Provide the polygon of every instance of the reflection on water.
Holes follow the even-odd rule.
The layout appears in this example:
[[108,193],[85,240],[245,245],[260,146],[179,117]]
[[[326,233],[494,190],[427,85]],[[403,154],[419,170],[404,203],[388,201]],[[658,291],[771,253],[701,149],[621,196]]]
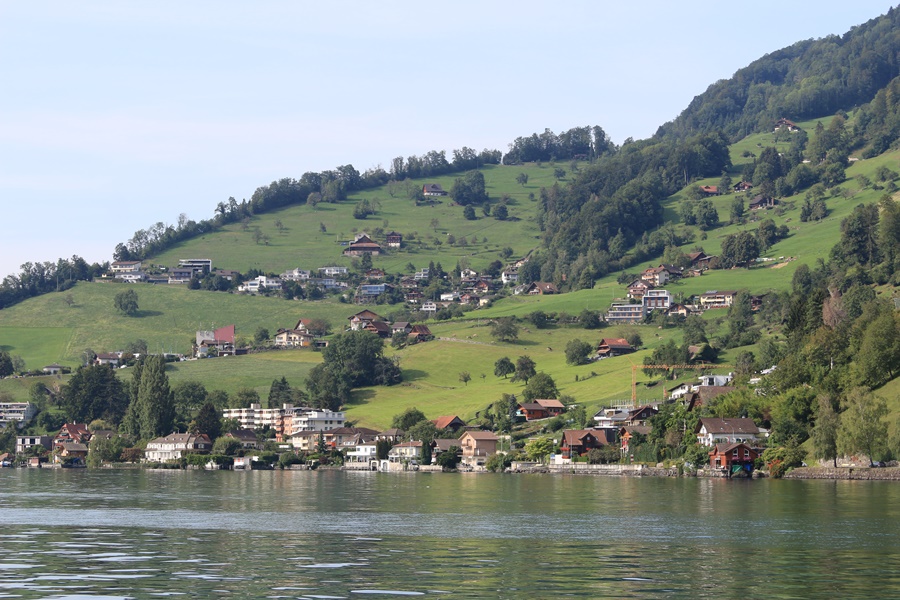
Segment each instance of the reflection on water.
[[0,475],[0,598],[126,598],[165,595],[301,598],[397,597],[416,596],[469,598],[628,597],[796,597],[899,596],[897,484],[873,482],[730,481],[685,479],[646,479],[535,475],[524,476],[315,472],[228,472],[4,470]]

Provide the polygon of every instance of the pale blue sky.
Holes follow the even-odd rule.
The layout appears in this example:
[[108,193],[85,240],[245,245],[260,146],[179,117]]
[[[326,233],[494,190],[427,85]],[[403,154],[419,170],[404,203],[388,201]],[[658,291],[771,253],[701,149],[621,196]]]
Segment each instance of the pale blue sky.
[[803,39],[839,34],[888,10],[891,1],[724,2],[720,1],[543,2],[305,2],[296,1],[0,2],[0,277],[17,271],[22,262],[52,260],[77,254],[91,262],[109,260],[116,244],[158,221],[174,223],[181,212],[196,220],[210,217],[216,204],[230,196],[247,199],[260,184],[350,163],[362,171],[395,157],[463,147],[505,149],[515,137],[548,128],[558,132],[574,126],[601,125],[615,141],[648,137],[710,85],[765,54]]

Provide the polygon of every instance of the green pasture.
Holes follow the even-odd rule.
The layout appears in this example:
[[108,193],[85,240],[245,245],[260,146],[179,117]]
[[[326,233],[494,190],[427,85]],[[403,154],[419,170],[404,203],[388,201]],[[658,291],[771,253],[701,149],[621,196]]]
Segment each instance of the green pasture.
[[73,327],[42,327],[0,326],[0,350],[6,351],[11,355],[21,356],[25,361],[28,370],[37,370],[54,363],[67,364],[65,360],[75,331]]

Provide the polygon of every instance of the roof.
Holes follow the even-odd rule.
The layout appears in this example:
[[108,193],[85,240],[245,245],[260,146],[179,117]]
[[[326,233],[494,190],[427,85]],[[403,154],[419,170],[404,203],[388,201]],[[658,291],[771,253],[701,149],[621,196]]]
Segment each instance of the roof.
[[632,346],[628,343],[626,339],[622,338],[603,338],[600,342],[599,346],[606,346],[612,349],[632,349]]
[[493,432],[485,431],[467,431],[458,439],[461,439],[468,436],[475,440],[491,441],[495,441],[499,439]]
[[185,443],[200,442],[211,443],[209,438],[206,434],[178,433],[172,433],[167,436],[161,437],[151,440],[151,443],[159,444],[160,443]]
[[366,329],[371,329],[378,333],[391,333],[391,327],[386,323],[382,321],[371,321],[366,325]]
[[250,429],[240,429],[228,432],[226,435],[234,438],[239,440],[243,442],[257,442],[256,432]]
[[755,449],[751,447],[745,442],[736,442],[734,443],[720,443],[715,445],[715,453],[724,454],[729,452],[742,446],[755,451]]
[[436,450],[441,451],[448,451],[452,447],[459,447],[459,440],[452,438],[438,438],[433,440],[434,446]]
[[621,428],[621,431],[625,433],[647,435],[651,432],[652,428],[651,426],[637,425],[626,425]]
[[546,408],[536,402],[527,402],[519,404],[520,408],[524,410],[531,411],[545,411]]
[[382,317],[370,310],[366,309],[355,314],[347,318],[351,320],[355,318],[359,320],[367,320],[382,319]]
[[565,405],[556,399],[536,399],[535,402],[546,409],[552,408],[565,409]]
[[701,418],[698,423],[695,429],[695,433],[699,433],[701,428],[705,427],[708,433],[718,433],[722,434],[729,433],[735,434],[740,433],[751,434],[755,435],[759,433],[759,428],[751,418]]
[[536,288],[543,293],[558,293],[558,290],[555,284],[547,282],[533,282],[529,287],[529,289]]
[[606,438],[602,433],[596,430],[586,429],[588,430],[583,429],[579,430],[564,430],[561,445],[565,445],[569,446],[574,445],[583,445],[584,438],[590,436],[596,439],[599,443],[604,444],[606,443]]
[[466,425],[462,419],[455,415],[450,416],[442,416],[437,418],[432,421],[435,425],[437,429],[445,429],[453,425],[462,426]]

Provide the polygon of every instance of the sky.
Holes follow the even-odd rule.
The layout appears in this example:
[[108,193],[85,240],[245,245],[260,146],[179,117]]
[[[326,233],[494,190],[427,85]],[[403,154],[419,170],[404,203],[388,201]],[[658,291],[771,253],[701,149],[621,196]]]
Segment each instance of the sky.
[[627,138],[646,139],[710,85],[764,55],[800,40],[838,34],[886,12],[892,3],[879,0],[852,3],[824,0],[736,2],[649,0],[623,2],[519,0],[432,2],[383,0],[379,2],[213,1],[93,2],[0,0],[0,278],[19,271],[20,264],[80,255],[91,263],[111,260],[115,245],[157,222],[175,223],[182,212],[195,221],[211,217],[217,203],[233,196],[240,201],[274,180],[352,163],[360,172],[380,165],[388,170],[392,158],[465,147],[507,150],[510,141],[549,128],[557,133],[577,126],[600,125],[618,145]]

